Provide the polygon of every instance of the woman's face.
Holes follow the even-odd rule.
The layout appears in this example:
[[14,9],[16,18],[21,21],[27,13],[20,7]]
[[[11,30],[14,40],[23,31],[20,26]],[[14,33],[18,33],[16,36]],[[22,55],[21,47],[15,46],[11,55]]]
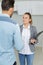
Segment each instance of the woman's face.
[[28,14],[24,14],[23,17],[23,23],[25,24],[29,24],[31,20],[32,19],[30,19]]

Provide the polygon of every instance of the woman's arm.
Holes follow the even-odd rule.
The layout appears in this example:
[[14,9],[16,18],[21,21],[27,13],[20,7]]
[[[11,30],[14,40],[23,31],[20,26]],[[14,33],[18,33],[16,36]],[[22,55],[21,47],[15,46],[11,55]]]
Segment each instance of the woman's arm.
[[37,31],[36,27],[33,27],[33,31],[32,29],[33,33],[33,35],[31,36],[33,36],[30,40],[31,44],[35,44],[38,43],[37,35]]

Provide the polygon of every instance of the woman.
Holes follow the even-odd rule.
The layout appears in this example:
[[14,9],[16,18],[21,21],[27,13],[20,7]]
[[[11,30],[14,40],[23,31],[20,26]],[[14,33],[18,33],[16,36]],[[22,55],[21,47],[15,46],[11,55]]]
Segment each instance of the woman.
[[27,65],[33,65],[34,53],[34,47],[37,42],[36,36],[37,34],[36,27],[34,26],[32,26],[32,18],[30,13],[26,12],[25,14],[24,12],[23,19],[23,25],[20,26],[21,34],[22,34],[22,38],[24,45],[24,47],[19,53],[20,65],[25,65],[25,57],[27,61]]

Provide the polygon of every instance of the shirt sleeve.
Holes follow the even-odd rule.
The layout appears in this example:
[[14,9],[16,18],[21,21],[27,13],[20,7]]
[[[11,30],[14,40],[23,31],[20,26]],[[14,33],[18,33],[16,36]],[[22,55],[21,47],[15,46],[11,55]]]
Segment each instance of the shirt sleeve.
[[14,37],[14,43],[15,41],[14,47],[17,48],[15,49],[20,51],[23,47],[24,46],[23,43],[21,36],[20,29],[19,25],[17,23],[16,26]]

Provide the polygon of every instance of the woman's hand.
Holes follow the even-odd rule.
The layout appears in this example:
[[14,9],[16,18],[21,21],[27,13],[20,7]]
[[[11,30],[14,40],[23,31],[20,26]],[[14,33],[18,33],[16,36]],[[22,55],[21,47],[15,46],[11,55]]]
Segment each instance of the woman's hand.
[[32,38],[30,41],[31,41],[31,44],[36,44],[34,43],[38,40]]

